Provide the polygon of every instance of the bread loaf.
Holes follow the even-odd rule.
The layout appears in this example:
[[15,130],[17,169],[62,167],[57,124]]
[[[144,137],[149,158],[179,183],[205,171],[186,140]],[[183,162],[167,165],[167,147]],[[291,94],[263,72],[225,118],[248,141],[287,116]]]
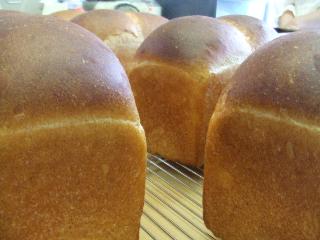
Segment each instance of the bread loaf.
[[256,18],[250,16],[242,15],[226,15],[228,16],[219,17],[218,19],[227,23],[235,27],[241,31],[245,36],[247,40],[251,46],[254,50],[268,42],[278,36],[277,32],[274,29],[267,25],[262,21]]
[[320,32],[302,32],[284,36],[273,41],[260,48],[241,65],[235,74],[229,90],[223,95],[218,104],[210,122],[206,146],[204,184],[204,218],[207,226],[219,237],[225,240],[282,240],[286,239],[315,240],[320,239],[320,98]]
[[137,13],[128,13],[112,10],[94,10],[81,15],[73,19],[72,21],[97,35],[101,39],[112,49],[119,58],[128,73],[131,65],[133,57],[136,51],[147,35],[161,24],[166,21],[163,17]]
[[134,12],[126,12],[127,15],[132,18],[132,20],[136,22],[140,27],[141,30],[144,37],[145,38],[149,36],[151,32],[152,32],[163,24],[169,21],[167,19],[163,17],[151,14],[139,12],[140,13]]
[[148,146],[150,152],[187,165],[199,166],[203,165],[203,154],[208,123],[221,92],[228,82],[234,71],[237,67],[254,49],[243,33],[235,27],[220,20],[199,16],[192,16],[174,19],[163,25],[150,34],[137,51],[136,58],[136,65],[132,70],[129,77],[136,100],[142,123],[146,131]]
[[84,13],[84,11],[82,10],[63,10],[65,11],[61,11],[55,12],[52,14],[51,15],[61,19],[64,20],[69,21],[75,17],[79,15]]
[[12,13],[0,12],[0,43],[2,51],[0,53],[0,210],[0,239],[7,240],[75,240],[138,239],[139,224],[144,200],[145,166],[146,150],[145,139],[129,83],[125,73],[117,58],[96,36],[74,24],[51,17],[38,17]]

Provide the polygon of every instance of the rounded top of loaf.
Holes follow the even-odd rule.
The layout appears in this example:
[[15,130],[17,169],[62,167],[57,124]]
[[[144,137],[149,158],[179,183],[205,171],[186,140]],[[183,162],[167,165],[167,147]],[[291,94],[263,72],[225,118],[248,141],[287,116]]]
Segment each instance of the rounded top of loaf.
[[80,15],[72,19],[72,23],[73,22],[83,27],[93,33],[97,35],[100,39],[105,40],[111,36],[116,36],[121,34],[124,32],[132,35],[135,37],[139,37],[141,33],[139,32],[141,31],[138,25],[125,13],[120,11],[112,10],[93,10]]
[[230,15],[226,16],[220,17],[218,19],[223,21],[235,27],[241,31],[245,36],[250,45],[255,49],[274,39],[278,36],[277,32],[271,27],[267,25],[262,21],[256,18],[250,16],[240,15]]
[[[5,17],[6,17],[6,21],[10,21],[8,20],[10,19],[14,20],[15,17],[20,17],[20,19],[24,16],[25,17],[31,16],[26,13],[18,11],[8,10],[4,10],[0,9],[0,16],[4,18]],[[0,19],[0,23],[3,25],[2,21],[5,21],[5,19]],[[7,29],[3,28],[5,29],[0,29],[4,31]],[[17,18],[17,22],[18,20],[19,18]]]
[[260,48],[247,59],[239,68],[234,75],[231,87],[226,96],[226,102],[238,104],[254,110],[259,110],[265,112],[269,111],[302,119],[316,120],[320,120],[320,36],[320,32],[299,32],[286,35],[276,39]]
[[131,17],[133,21],[134,21],[140,26],[144,37],[146,37],[157,28],[168,21],[169,20],[161,16],[146,13],[136,12],[127,12],[126,14]]
[[199,16],[188,16],[174,19],[164,24],[151,33],[147,39],[141,45],[137,52],[137,58],[143,58],[165,61],[175,62],[192,65],[197,64],[205,65],[213,72],[218,72],[222,69],[231,65],[239,64],[250,54],[252,49],[245,39],[243,34],[233,27],[221,21],[209,17]]
[[75,17],[84,13],[84,11],[70,10],[63,10],[65,11],[60,11],[52,13],[51,15],[67,21],[69,21]]
[[52,17],[32,16],[21,14],[0,12],[0,43],[2,51],[0,53],[0,122],[2,127],[19,125],[37,121],[48,121],[54,118],[65,120],[72,118],[91,119],[111,118],[136,121],[138,116],[131,89],[126,75],[121,65],[110,49],[105,46],[96,36],[75,24]]

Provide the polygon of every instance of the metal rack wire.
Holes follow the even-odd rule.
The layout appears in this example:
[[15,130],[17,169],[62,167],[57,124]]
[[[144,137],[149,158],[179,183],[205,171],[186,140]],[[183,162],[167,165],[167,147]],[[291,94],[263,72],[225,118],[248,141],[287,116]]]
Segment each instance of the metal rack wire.
[[144,212],[141,221],[140,240],[219,240],[204,226],[202,211],[202,197],[203,171],[196,169],[192,169],[177,163],[168,162],[161,158],[148,154],[146,191]]

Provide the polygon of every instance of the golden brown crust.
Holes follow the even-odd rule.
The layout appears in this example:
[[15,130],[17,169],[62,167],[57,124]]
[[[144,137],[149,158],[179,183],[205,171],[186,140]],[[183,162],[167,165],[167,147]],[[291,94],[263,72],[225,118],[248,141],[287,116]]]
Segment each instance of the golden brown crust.
[[140,13],[132,12],[127,12],[126,14],[131,17],[133,21],[134,21],[141,26],[140,27],[145,38],[152,32],[157,28],[168,21],[168,19],[164,18],[164,17],[146,13],[138,12]]
[[244,38],[243,34],[233,27],[218,20],[206,17],[195,16],[179,18],[172,20],[156,29],[144,42],[139,49],[136,56],[137,64],[130,74],[130,80],[135,96],[142,123],[145,128],[150,152],[161,155],[171,160],[194,166],[201,166],[203,162],[203,156],[206,133],[209,120],[222,90],[229,81],[231,76],[236,68],[251,52],[251,48]]
[[246,239],[270,239],[277,240],[288,239],[315,240],[320,238],[320,160],[319,96],[320,88],[318,56],[320,52],[319,32],[302,32],[279,38],[259,49],[240,66],[234,76],[230,88],[221,98],[211,119],[207,137],[205,159],[204,204],[204,218],[207,226],[217,235],[223,239],[241,240]]
[[164,17],[141,13],[128,13],[112,10],[94,10],[72,19],[72,22],[76,23],[97,35],[108,46],[113,50],[129,74],[131,67],[134,63],[133,58],[137,49],[138,49],[146,36],[156,28],[167,21]]
[[302,32],[284,36],[275,40],[258,50],[244,62],[234,76],[234,84],[231,90],[228,94],[228,100],[237,104],[248,105],[260,109],[273,111],[284,114],[289,114],[294,118],[311,120],[318,122],[320,118],[320,97],[319,99],[320,85],[319,77],[320,71],[320,32]]
[[142,31],[140,27],[130,16],[125,13],[120,11],[110,10],[94,10],[81,15],[72,19],[72,23],[73,22],[81,26],[95,34],[101,39],[103,40],[105,44],[111,48],[117,56],[125,68],[127,72],[129,72],[130,64],[132,64],[132,59],[136,51],[144,39]]
[[52,14],[51,15],[67,21],[69,21],[75,17],[79,15],[84,13],[84,11],[72,10],[66,10],[62,11],[56,12]]
[[[12,24],[17,21],[21,21],[21,19],[23,19],[29,16],[28,14],[22,12],[7,10],[0,10],[0,16],[3,17],[3,18],[5,22],[0,23],[1,24],[0,26],[4,26],[7,24]],[[0,33],[1,34],[5,34],[3,33],[9,31],[9,26],[8,28],[4,27],[2,27]]]
[[320,155],[320,131],[306,126],[302,126],[291,120],[280,117],[275,114],[266,114],[265,110],[257,111],[252,108],[248,109],[221,105],[218,112],[213,115],[207,137],[204,182],[204,219],[207,226],[215,235],[223,239],[241,240],[246,239],[251,240],[258,239],[275,240],[292,239],[307,240],[317,240],[320,236],[320,196],[319,192],[320,180],[320,167],[319,163]]
[[193,16],[174,19],[163,25],[151,34],[143,43],[137,51],[138,58],[146,58],[159,59],[164,61],[181,62],[189,64],[203,64],[213,72],[219,72],[220,69],[228,65],[242,62],[251,52],[251,48],[239,31],[233,27],[218,20],[212,18],[201,16]]
[[0,128],[0,142],[1,146],[0,157],[0,233],[1,239],[10,240],[55,240],[59,239],[72,240],[78,239],[95,240],[138,240],[138,236],[144,198],[146,146],[142,129],[137,128],[134,123],[111,119],[97,119],[91,118],[87,121],[82,118],[74,121],[70,120],[59,123],[56,119],[41,126],[34,126],[16,131],[7,131]]
[[[41,121],[47,118],[83,115],[105,116],[122,119],[137,121],[138,117],[130,86],[125,73],[117,59],[110,50],[105,47],[103,43],[92,34],[76,25],[51,17],[29,17],[25,15],[18,17],[6,14],[1,16],[0,29],[1,29],[0,42],[3,49],[0,54],[0,113],[0,121],[2,126],[11,125],[21,125],[30,121]],[[24,47],[21,53],[21,43]]]
[[130,79],[141,119],[141,122],[146,132],[149,152],[160,155],[173,161],[177,161],[189,165],[199,166],[203,163],[199,157],[198,144],[199,131],[201,128],[203,107],[201,106],[204,88],[201,92],[198,82],[194,81],[191,75],[179,68],[163,65],[157,65],[147,65],[136,68],[131,72]]
[[11,17],[9,16],[14,17],[19,15],[23,15],[28,16],[28,14],[18,11],[6,10],[2,10],[1,8],[0,12],[1,16]]
[[74,24],[51,17],[39,17],[7,12],[0,12],[0,43],[2,50],[0,54],[0,205],[0,239],[11,240],[72,240],[76,239],[97,240],[137,240],[144,199],[146,147],[144,133],[140,124],[135,104],[128,80],[120,63],[111,51],[93,34]]
[[235,27],[239,30],[245,35],[247,40],[251,46],[255,49],[256,49],[261,46],[279,36],[278,35],[277,33],[274,29],[267,25],[262,21],[256,18],[250,16],[240,15],[229,15],[227,16],[219,17],[218,19],[223,21]]
[[138,27],[131,19],[130,17],[123,12],[119,11],[111,10],[94,10],[85,13],[72,19],[72,23],[73,22],[83,27],[93,33],[97,35],[103,41],[112,35],[118,35],[124,32],[131,34],[138,38],[140,29]]

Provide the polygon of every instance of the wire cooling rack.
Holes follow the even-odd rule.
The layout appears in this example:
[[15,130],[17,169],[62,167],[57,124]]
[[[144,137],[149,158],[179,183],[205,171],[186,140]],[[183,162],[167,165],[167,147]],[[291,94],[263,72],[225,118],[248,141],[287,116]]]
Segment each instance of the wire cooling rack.
[[183,165],[166,161],[163,159],[149,154],[148,157],[147,171],[146,190],[144,211],[141,221],[140,240],[218,240],[205,226],[203,221],[202,206],[202,198],[203,172],[198,169],[192,169]]

